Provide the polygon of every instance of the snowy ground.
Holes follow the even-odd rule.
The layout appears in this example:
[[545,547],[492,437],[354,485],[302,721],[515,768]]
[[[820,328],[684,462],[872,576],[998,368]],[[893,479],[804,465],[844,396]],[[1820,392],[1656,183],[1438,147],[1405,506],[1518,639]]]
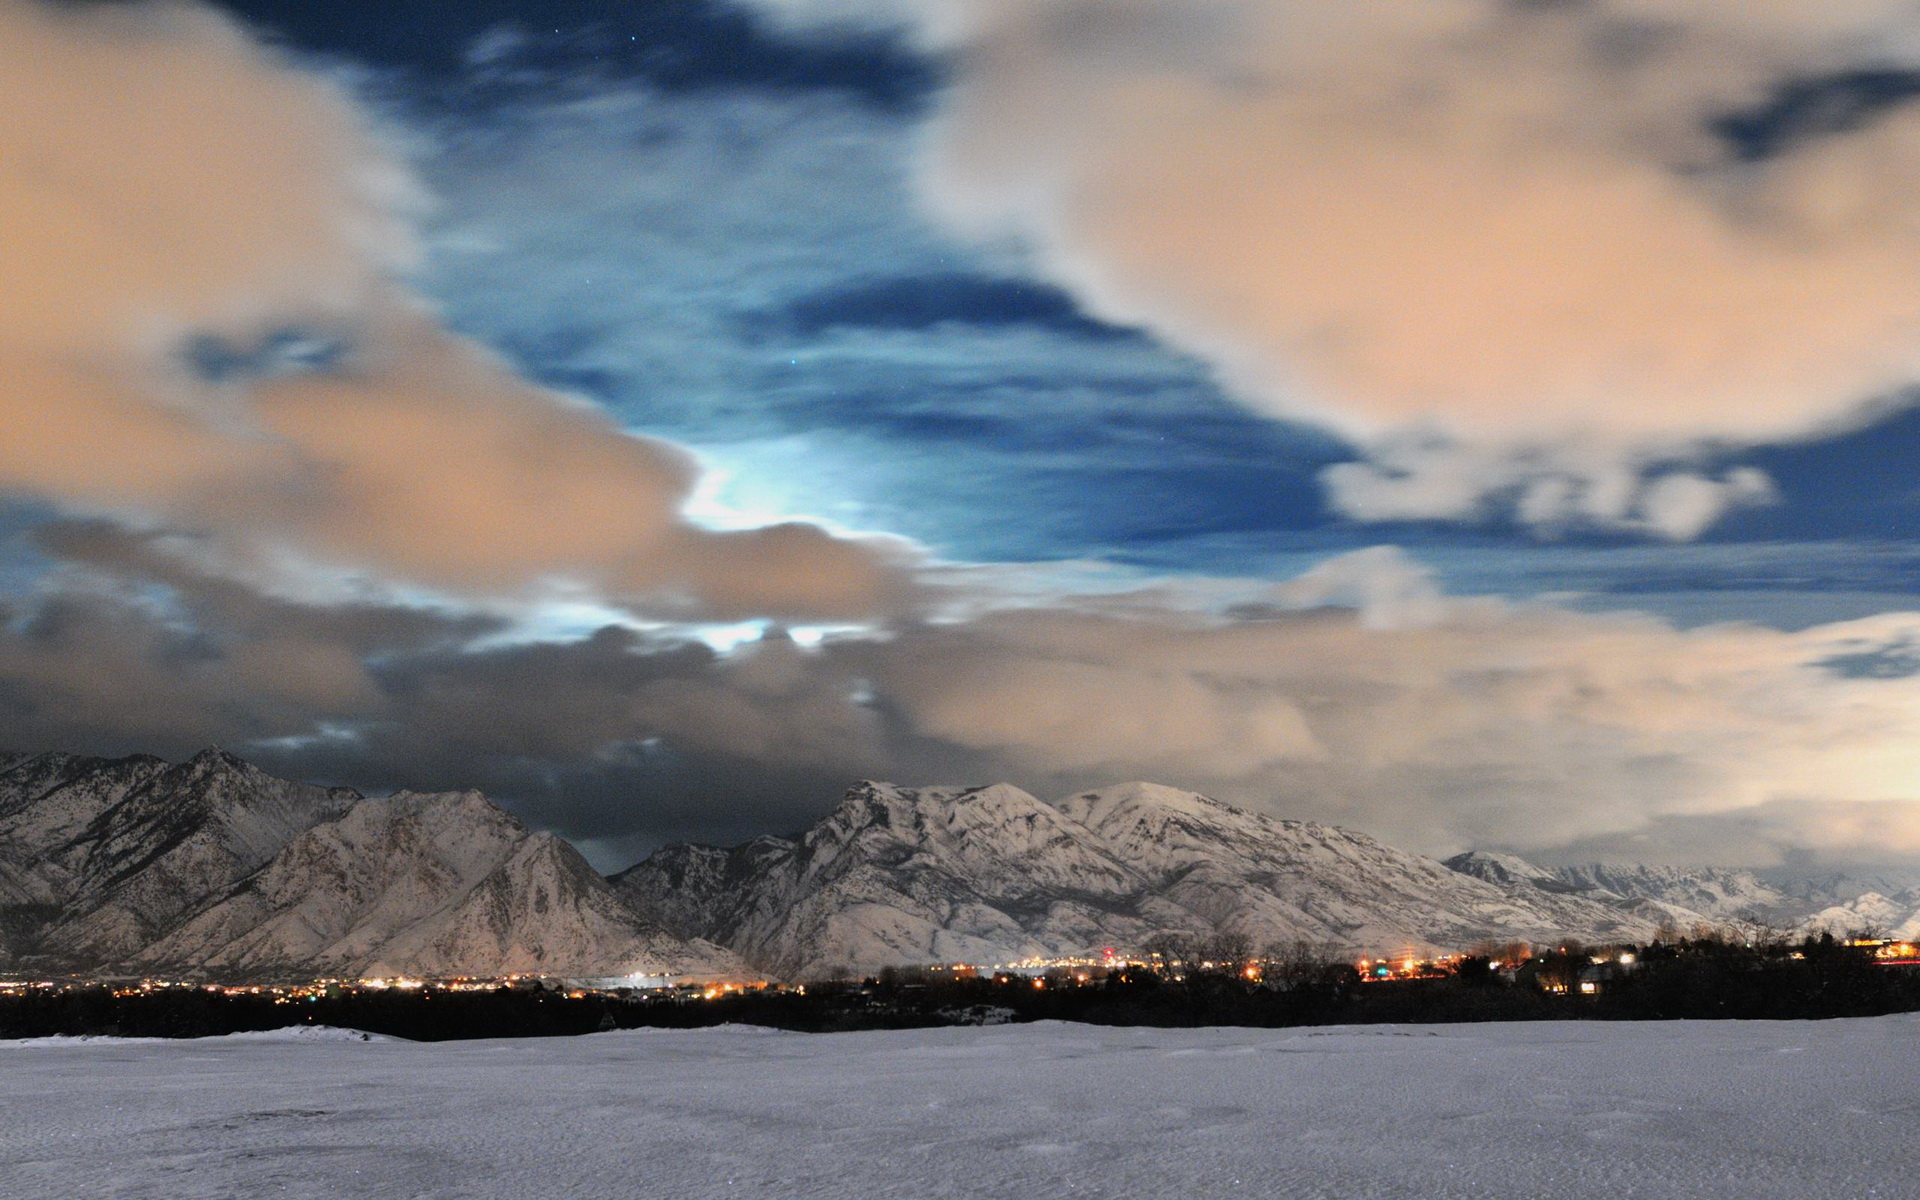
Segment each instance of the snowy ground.
[[1113,1029],[1059,1025],[840,1035],[781,1034],[749,1029],[612,1033],[583,1038],[418,1045],[315,1031],[171,1043],[57,1040],[0,1044],[0,1197],[877,1197],[1211,1197],[1636,1198],[1844,1200],[1920,1198],[1920,1017],[1825,1023],[1538,1024],[1258,1031]]

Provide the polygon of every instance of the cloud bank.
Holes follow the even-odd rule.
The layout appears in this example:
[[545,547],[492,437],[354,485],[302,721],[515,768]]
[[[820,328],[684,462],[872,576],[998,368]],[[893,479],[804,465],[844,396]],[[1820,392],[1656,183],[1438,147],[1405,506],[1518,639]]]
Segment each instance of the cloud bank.
[[[1920,854],[1920,616],[1906,613],[1788,633],[1742,625],[1680,631],[1652,618],[1445,595],[1401,552],[1382,548],[1336,559],[1288,583],[1177,587],[1061,600],[964,590],[952,597],[967,619],[927,619],[804,645],[776,630],[725,655],[686,637],[610,625],[580,639],[499,640],[499,622],[374,603],[321,605],[272,599],[174,560],[156,541],[97,525],[43,531],[71,574],[57,593],[21,608],[0,639],[0,724],[27,744],[186,751],[208,740],[242,746],[282,771],[377,786],[485,786],[516,800],[531,819],[635,853],[663,836],[736,837],[799,826],[856,777],[885,777],[920,783],[1008,779],[1046,795],[1137,776],[1204,790],[1276,815],[1333,820],[1430,853],[1493,845],[1545,852],[1580,844],[1639,859],[1767,864],[1808,852],[1836,861]],[[164,610],[147,599],[155,583],[174,597]]]
[[1328,0],[891,0],[756,0],[793,23],[902,23],[954,60],[954,84],[933,127],[923,179],[928,202],[961,230],[1021,240],[1101,317],[1144,324],[1212,359],[1245,400],[1275,415],[1321,421],[1379,452],[1329,479],[1333,501],[1361,520],[1508,514],[1545,529],[1604,525],[1688,538],[1728,508],[1765,500],[1761,482],[1688,465],[1702,443],[1761,444],[1832,429],[1914,381],[1920,353],[1920,106],[1912,105],[1920,14],[1895,0],[1579,0],[1573,3],[1478,0],[1379,6]]

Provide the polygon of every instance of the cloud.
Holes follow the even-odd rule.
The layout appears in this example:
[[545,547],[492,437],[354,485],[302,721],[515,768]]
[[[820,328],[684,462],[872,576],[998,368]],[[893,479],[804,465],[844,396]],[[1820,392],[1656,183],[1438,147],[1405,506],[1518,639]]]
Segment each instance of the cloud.
[[413,228],[423,203],[413,182],[346,97],[325,81],[293,69],[206,8],[173,4],[72,8],[9,0],[0,4],[0,101],[12,115],[0,133],[0,256],[10,267],[0,304],[0,488],[78,512],[197,535],[206,554],[260,575],[345,572],[468,597],[536,597],[556,587],[590,592],[643,612],[711,618],[865,616],[897,606],[905,592],[904,545],[844,540],[802,523],[714,533],[681,516],[698,472],[677,446],[627,435],[597,408],[527,384],[484,348],[447,331],[403,282],[421,256]]
[[1445,439],[1410,437],[1379,440],[1365,460],[1328,465],[1320,474],[1333,508],[1360,521],[1450,520],[1474,523],[1505,512],[1522,524],[1551,533],[1595,527],[1639,532],[1677,541],[1693,540],[1733,509],[1773,502],[1776,488],[1765,472],[1742,466],[1714,475],[1671,462],[1657,465],[1617,448],[1591,447],[1524,452]]
[[291,775],[383,788],[486,786],[541,825],[597,841],[608,864],[672,836],[719,840],[803,826],[856,777],[943,784],[1010,780],[1046,796],[1136,777],[1204,790],[1277,816],[1335,821],[1433,854],[1486,845],[1679,861],[1772,863],[1797,854],[1835,861],[1920,855],[1920,676],[1913,667],[1920,615],[1896,614],[1790,632],[1733,624],[1680,630],[1653,617],[1448,595],[1405,553],[1383,547],[1330,560],[1282,583],[1192,581],[1077,597],[958,573],[928,583],[955,592],[935,617],[800,642],[777,631],[723,654],[680,632],[619,626],[533,640],[507,619],[377,601],[316,603],[266,596],[175,553],[171,538],[131,535],[107,525],[58,526],[39,536],[68,566],[0,625],[0,726],[17,745],[179,753],[216,740]]
[[[1381,461],[1332,476],[1332,498],[1361,520],[1412,515],[1457,519],[1498,509],[1548,529],[1583,524],[1691,537],[1729,508],[1765,499],[1759,483],[1682,470],[1645,480],[1648,459],[1684,458],[1703,443],[1755,444],[1798,438],[1861,419],[1866,405],[1912,382],[1920,362],[1920,107],[1907,103],[1920,59],[1920,16],[1894,0],[1526,3],[1498,0],[1367,7],[1331,0],[974,0],[869,4],[759,0],[788,20],[909,22],[953,57],[955,81],[934,124],[922,181],[930,205],[962,230],[1030,245],[1046,275],[1074,290],[1098,317],[1148,326],[1211,359],[1242,398],[1271,414],[1319,421],[1382,450]],[[1399,448],[1412,433],[1453,448],[1409,459]]]
[[[1311,612],[1223,624],[1131,620],[1058,612],[1015,613],[925,635],[909,652],[871,651],[876,690],[922,733],[987,756],[1018,777],[1054,782],[1144,776],[1200,786],[1283,815],[1331,818],[1433,851],[1494,842],[1538,849],[1678,815],[1725,815],[1788,801],[1911,801],[1916,695],[1910,681],[1843,679],[1813,663],[1834,628],[1794,636],[1738,626],[1681,632],[1649,619],[1455,601],[1442,622],[1382,630],[1363,613]],[[1903,847],[1920,847],[1909,809]]]
[[1536,851],[1676,829],[1687,833],[1640,856],[1767,863],[1797,848],[1832,857],[1920,854],[1920,677],[1848,668],[1867,654],[1889,662],[1920,642],[1920,617],[1897,614],[1790,633],[1733,624],[1682,631],[1651,617],[1446,596],[1403,554],[1380,550],[1341,558],[1222,610],[1204,588],[1183,606],[1175,589],[996,608],[959,621],[897,626],[885,637],[836,637],[811,650],[776,637],[682,675],[638,685],[619,711],[664,754],[790,770],[814,779],[876,775],[922,783],[1009,779],[1045,795],[1136,777],[1198,788],[1279,816],[1337,821],[1431,853],[1495,844]]

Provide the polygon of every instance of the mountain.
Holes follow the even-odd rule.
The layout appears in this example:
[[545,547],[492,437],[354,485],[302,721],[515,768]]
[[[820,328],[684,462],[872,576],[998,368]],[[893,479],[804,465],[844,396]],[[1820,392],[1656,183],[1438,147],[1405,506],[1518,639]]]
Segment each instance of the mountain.
[[1537,866],[1515,855],[1494,852],[1474,851],[1455,856],[1444,861],[1444,865],[1453,870],[1502,887],[1510,887],[1526,884],[1548,887],[1563,891],[1568,890],[1554,876],[1551,870]]
[[1451,868],[1505,886],[1524,884],[1614,904],[1638,905],[1645,914],[1685,932],[1702,925],[1755,924],[1795,933],[1850,932],[1869,926],[1891,930],[1907,926],[1920,908],[1920,886],[1895,876],[1839,874],[1764,877],[1754,871],[1709,867],[1685,868],[1628,864],[1596,864],[1543,868],[1511,854],[1472,852],[1446,860]]
[[1790,908],[1803,914],[1834,906],[1843,906],[1870,893],[1877,893],[1884,897],[1920,889],[1920,872],[1905,870],[1832,871],[1803,873],[1779,870],[1766,873],[1763,877],[1768,885],[1781,893]]
[[1256,947],[1302,941],[1356,952],[1467,948],[1486,941],[1643,941],[1667,927],[1760,918],[1810,931],[1920,933],[1920,887],[1851,891],[1848,877],[1791,884],[1739,871],[1608,865],[1542,868],[1514,855],[1478,852],[1439,862],[1330,825],[1273,819],[1177,789],[1136,782],[1044,802],[1013,786],[917,788],[863,782],[802,836],[758,838],[733,848],[671,845],[610,881],[555,835],[531,831],[476,792],[378,797],[278,779],[226,752],[210,749],[187,762],[0,753],[0,967],[251,979],[365,974],[743,977],[757,972],[802,979],[918,962],[1001,963],[1143,949],[1159,935],[1243,937]]
[[1681,868],[1634,865],[1599,864],[1556,869],[1556,879],[1591,895],[1607,894],[1629,899],[1647,899],[1663,902],[1715,919],[1767,916],[1792,904],[1788,897],[1748,871],[1717,868]]
[[252,978],[341,973],[626,975],[739,975],[739,960],[714,946],[684,942],[638,916],[571,846],[546,833],[532,833],[477,793],[366,798],[349,789],[326,789],[280,780],[216,749],[178,765],[148,757],[106,760],[57,755],[0,759],[0,951],[21,962],[86,969]]
[[144,756],[113,761],[54,754],[19,760],[0,774],[0,837],[17,901],[59,910],[42,935],[42,951],[65,961],[125,962],[208,895],[222,891],[265,864],[294,834],[339,815],[362,797],[349,789],[327,789],[277,779],[224,752],[211,749],[180,765]]
[[656,975],[736,973],[740,964],[714,946],[692,946],[643,923],[573,847],[548,833],[532,833],[477,793],[422,795],[403,792],[384,800],[363,800],[338,819],[300,833],[270,862],[137,956],[138,964],[153,969],[194,967],[247,976],[294,971],[348,974],[447,974]]
[[1871,891],[1845,903],[1829,906],[1809,916],[1794,932],[1800,935],[1830,934],[1838,938],[1857,934],[1911,940],[1920,939],[1920,887],[1887,895]]
[[1140,889],[1139,878],[1061,814],[1013,787],[909,789],[865,783],[851,790],[837,809],[798,840],[762,838],[731,850],[671,846],[614,879],[629,901],[683,935],[698,935],[730,947],[756,966],[792,978],[819,977],[844,969],[865,971],[897,963],[1018,958],[1055,952],[1059,946],[1135,945],[1155,933],[1156,923],[1129,909],[1126,898]]
[[732,849],[673,845],[614,878],[633,905],[679,935],[717,941],[773,974],[804,977],[904,963],[959,961],[991,963],[1095,953],[1105,945],[1136,950],[1159,932],[1234,933],[1260,944],[1303,939],[1347,948],[1395,951],[1407,945],[1464,947],[1489,938],[1627,940],[1649,936],[1657,924],[1633,908],[1525,886],[1503,887],[1334,826],[1269,819],[1193,793],[1142,783],[1086,792],[1049,805],[1012,786],[912,789],[868,781],[853,788],[834,812],[797,839],[764,838]]

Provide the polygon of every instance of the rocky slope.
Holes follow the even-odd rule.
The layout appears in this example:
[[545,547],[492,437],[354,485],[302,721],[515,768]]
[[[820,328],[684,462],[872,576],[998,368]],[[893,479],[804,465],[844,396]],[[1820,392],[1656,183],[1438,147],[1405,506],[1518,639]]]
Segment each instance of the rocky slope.
[[1084,954],[1108,945],[1136,949],[1159,932],[1243,934],[1257,944],[1303,939],[1354,949],[1397,949],[1408,944],[1460,948],[1485,939],[1579,937],[1602,940],[1648,937],[1658,923],[1629,904],[1612,904],[1526,885],[1503,887],[1334,826],[1272,820],[1192,793],[1133,783],[1046,804],[1012,786],[912,789],[867,782],[854,788],[834,812],[799,839],[761,839],[730,850],[684,846],[664,849],[614,880],[631,903],[676,933],[720,942],[771,973],[799,977],[917,962],[1000,962]]
[[532,833],[477,793],[430,795],[401,793],[387,799],[361,801],[341,817],[298,834],[265,866],[138,955],[140,965],[158,970],[187,967],[249,977],[292,972],[432,975],[530,973],[567,976],[739,974],[739,962],[716,947],[686,943],[642,921],[571,846],[550,834]]
[[534,834],[476,793],[367,799],[348,789],[323,789],[276,779],[230,755],[210,750],[181,765],[150,758],[102,760],[53,755],[0,760],[0,962],[72,968],[254,978],[330,973],[739,975],[739,961],[714,946],[685,943],[638,916],[570,846],[549,834]]
[[349,789],[327,789],[275,779],[225,752],[211,749],[180,765],[145,756],[112,761],[53,754],[19,760],[0,773],[0,848],[8,864],[9,900],[46,911],[49,918],[35,936],[38,950],[72,962],[124,962],[203,901],[260,868],[298,832],[343,813],[361,797]]

